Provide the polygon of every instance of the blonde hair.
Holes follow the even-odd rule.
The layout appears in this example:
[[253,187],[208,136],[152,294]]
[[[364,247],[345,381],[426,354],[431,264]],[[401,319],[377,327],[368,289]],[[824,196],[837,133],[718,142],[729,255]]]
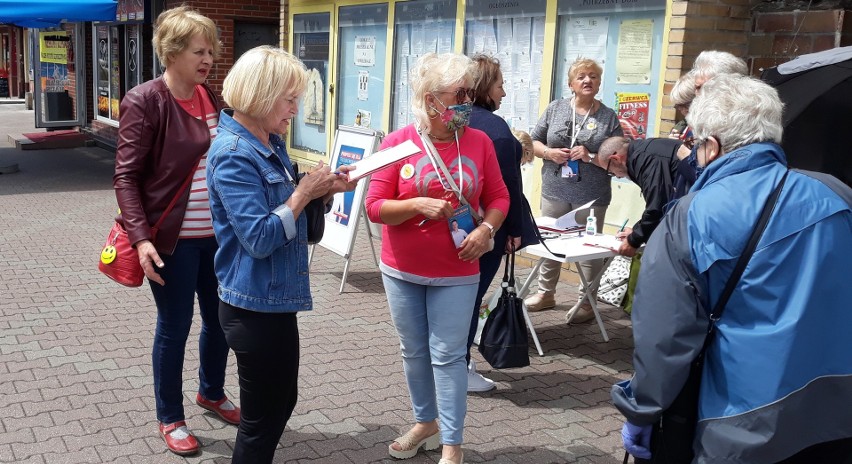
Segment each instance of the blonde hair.
[[294,56],[281,48],[265,45],[253,48],[242,55],[234,65],[224,80],[222,95],[224,102],[236,111],[253,118],[263,118],[269,115],[276,100],[286,92],[291,92],[295,95],[301,96],[306,89],[308,77],[308,73],[304,64]]
[[425,98],[428,93],[441,91],[463,81],[473,84],[477,77],[476,65],[468,56],[452,53],[437,54],[429,52],[425,54],[418,59],[413,67],[409,70],[412,95],[411,109],[417,123],[421,128],[429,125],[429,115],[426,106]]
[[595,72],[600,76],[602,76],[603,70],[601,66],[595,61],[591,59],[582,57],[578,57],[572,64],[569,69],[568,74],[569,83],[575,79],[580,70],[589,69],[593,70]]
[[526,132],[521,130],[515,129],[511,129],[512,133],[515,137],[521,144],[523,153],[521,161],[521,164],[527,163],[533,161],[534,157],[534,150],[533,141],[530,135]]
[[184,5],[161,12],[158,17],[155,26],[152,44],[161,63],[166,67],[172,64],[173,58],[187,48],[192,38],[196,35],[201,35],[212,45],[214,59],[218,58],[221,50],[221,44],[219,40],[217,28],[211,19],[203,15],[188,6]]

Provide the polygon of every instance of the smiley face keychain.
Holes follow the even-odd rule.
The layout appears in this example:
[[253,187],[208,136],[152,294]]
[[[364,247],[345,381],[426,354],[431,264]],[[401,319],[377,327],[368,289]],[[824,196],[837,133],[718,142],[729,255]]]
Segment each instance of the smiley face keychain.
[[107,265],[111,263],[115,260],[117,253],[116,248],[112,245],[107,245],[102,250],[100,259],[102,263]]

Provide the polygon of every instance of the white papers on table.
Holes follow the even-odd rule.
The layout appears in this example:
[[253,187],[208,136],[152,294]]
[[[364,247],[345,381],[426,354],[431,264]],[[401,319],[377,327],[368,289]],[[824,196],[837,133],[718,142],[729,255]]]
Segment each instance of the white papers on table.
[[600,234],[592,236],[586,235],[583,239],[585,245],[593,246],[603,248],[614,250],[618,250],[622,242],[613,236],[611,235],[605,235]]
[[595,200],[593,200],[573,210],[558,218],[542,217],[536,219],[536,223],[539,227],[543,227],[558,231],[566,231],[570,229],[575,229],[579,227],[583,227],[586,225],[579,223],[576,219],[576,213],[580,210],[591,207]]
[[400,160],[420,152],[420,148],[410,140],[406,140],[402,144],[379,151],[351,165],[354,169],[348,173],[350,180],[356,180],[369,175],[390,165]]

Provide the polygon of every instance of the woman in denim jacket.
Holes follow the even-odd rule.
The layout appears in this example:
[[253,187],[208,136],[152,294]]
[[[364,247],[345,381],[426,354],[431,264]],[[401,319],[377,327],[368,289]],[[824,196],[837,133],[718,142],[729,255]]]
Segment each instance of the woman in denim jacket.
[[[328,166],[319,165],[296,185],[295,174],[282,140],[277,134],[286,133],[291,118],[297,113],[298,99],[304,92],[307,80],[306,68],[300,61],[282,49],[263,46],[248,51],[235,64],[223,82],[223,99],[232,109],[220,113],[219,135],[210,149],[207,175],[215,234],[219,244],[214,263],[219,285],[219,316],[228,344],[236,354],[240,388],[242,416],[234,448],[233,463],[269,463],[297,400],[297,378],[299,362],[299,343],[296,313],[312,309],[308,272],[307,221],[304,209],[311,199],[323,198],[327,205],[334,193],[354,189],[356,183],[331,172]],[[352,168],[340,167],[343,174]]]

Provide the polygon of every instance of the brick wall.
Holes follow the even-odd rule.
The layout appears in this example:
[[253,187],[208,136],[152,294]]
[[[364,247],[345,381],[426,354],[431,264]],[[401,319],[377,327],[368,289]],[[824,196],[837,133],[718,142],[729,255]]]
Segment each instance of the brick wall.
[[280,0],[243,0],[236,2],[229,0],[209,0],[205,1],[191,0],[187,1],[179,0],[166,0],[165,9],[171,8],[185,4],[192,7],[212,19],[219,29],[222,46],[221,55],[215,63],[209,77],[208,82],[217,94],[221,93],[223,81],[234,62],[234,22],[242,20],[248,21],[255,20],[275,20],[280,23],[282,7]]
[[666,68],[660,134],[666,134],[680,117],[673,108],[668,97],[672,87],[678,78],[692,67],[695,58],[701,51],[711,49],[727,51],[739,56],[746,56],[748,49],[748,34],[751,24],[751,6],[748,0],[674,0],[672,6],[669,35],[668,55],[665,64]]
[[761,69],[778,65],[798,56],[842,46],[852,45],[852,10],[834,9],[803,11],[799,10],[787,11],[758,11],[754,12],[753,31],[749,40],[748,55],[753,75],[759,75]]

